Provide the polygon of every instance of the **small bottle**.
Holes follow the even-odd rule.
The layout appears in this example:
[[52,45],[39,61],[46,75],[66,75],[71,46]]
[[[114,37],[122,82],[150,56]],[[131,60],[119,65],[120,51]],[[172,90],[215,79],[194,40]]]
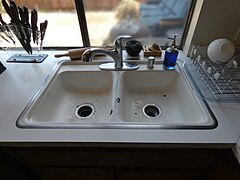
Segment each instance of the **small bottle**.
[[163,65],[164,69],[169,70],[174,70],[175,68],[176,63],[178,54],[179,53],[177,48],[176,41],[177,34],[175,34],[173,38],[169,38],[167,39],[171,39],[173,40],[170,46],[166,49],[164,59]]
[[147,68],[149,69],[153,69],[154,67],[155,58],[152,56],[151,55],[148,59],[147,64]]

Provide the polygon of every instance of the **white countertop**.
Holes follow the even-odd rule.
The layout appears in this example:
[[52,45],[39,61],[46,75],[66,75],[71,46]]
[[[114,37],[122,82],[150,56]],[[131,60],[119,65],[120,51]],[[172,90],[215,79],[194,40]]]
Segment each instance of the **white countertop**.
[[[92,142],[115,143],[139,143],[180,144],[210,144],[223,147],[231,147],[236,144],[240,135],[240,103],[224,103],[208,102],[218,121],[218,126],[216,129],[208,130],[186,130],[142,129],[19,129],[15,124],[18,117],[24,108],[49,74],[53,71],[54,67],[59,60],[68,59],[68,58],[55,59],[54,56],[57,52],[47,51],[48,57],[43,63],[7,63],[5,57],[9,56],[5,52],[1,52],[1,62],[6,66],[7,70],[0,75],[0,142],[14,142],[18,143],[31,142],[83,142],[88,143]],[[181,53],[179,58],[182,59],[186,57]]]

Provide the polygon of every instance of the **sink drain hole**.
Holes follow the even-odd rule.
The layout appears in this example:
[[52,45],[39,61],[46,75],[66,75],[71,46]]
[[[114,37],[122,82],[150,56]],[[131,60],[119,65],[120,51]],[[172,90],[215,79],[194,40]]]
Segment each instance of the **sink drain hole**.
[[143,112],[146,117],[151,118],[156,118],[160,116],[161,114],[161,109],[157,106],[153,104],[148,104],[143,107]]
[[85,119],[90,117],[94,112],[94,106],[90,104],[83,104],[79,106],[78,106],[76,110],[76,116],[79,118],[85,118]]

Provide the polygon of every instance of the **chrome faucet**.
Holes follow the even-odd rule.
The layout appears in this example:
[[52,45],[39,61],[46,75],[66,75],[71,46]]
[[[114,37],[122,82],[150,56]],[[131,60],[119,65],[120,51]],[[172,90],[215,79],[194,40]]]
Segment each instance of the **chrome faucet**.
[[114,61],[114,65],[113,63],[109,63],[101,64],[99,67],[100,69],[105,70],[133,70],[138,68],[138,65],[134,63],[123,63],[123,39],[126,39],[132,37],[130,36],[127,35],[123,36],[119,36],[119,37],[115,39],[113,49],[111,50],[109,50],[101,48],[91,48],[86,50],[82,55],[81,59],[85,62],[91,62],[96,54],[102,54],[110,56]]

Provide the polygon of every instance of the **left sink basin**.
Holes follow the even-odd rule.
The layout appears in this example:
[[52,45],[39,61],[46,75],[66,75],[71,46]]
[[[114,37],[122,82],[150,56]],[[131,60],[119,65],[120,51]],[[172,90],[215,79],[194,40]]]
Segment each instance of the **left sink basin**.
[[[98,65],[90,64],[73,65],[67,62],[63,62],[58,66],[52,75],[51,75],[28,105],[17,120],[17,126],[26,128],[37,127],[70,127],[77,124],[91,126],[91,123],[101,123],[107,122],[109,114],[112,108],[112,96],[113,76],[111,71],[99,71]],[[108,112],[108,115],[104,114]]]

